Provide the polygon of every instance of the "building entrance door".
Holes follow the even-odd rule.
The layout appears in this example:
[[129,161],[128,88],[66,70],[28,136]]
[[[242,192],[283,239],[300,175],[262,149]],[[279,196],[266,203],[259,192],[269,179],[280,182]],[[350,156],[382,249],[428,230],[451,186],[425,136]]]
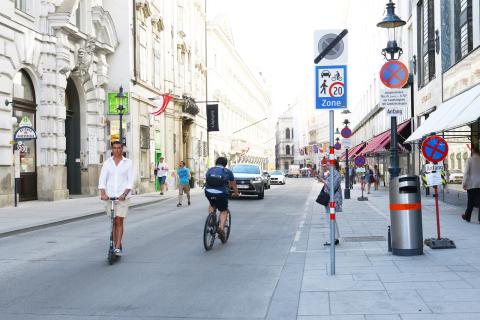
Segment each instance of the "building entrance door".
[[71,79],[67,79],[67,86],[65,96],[66,118],[65,122],[66,152],[67,181],[67,187],[71,195],[76,195],[81,194],[81,181],[80,136],[80,109],[78,93],[74,83]]
[[[27,73],[22,70],[14,76],[13,97],[13,112],[12,116],[16,119],[16,123],[13,128],[15,131],[22,120],[30,122],[33,128],[36,129],[36,113],[35,92],[30,78]],[[20,201],[37,200],[37,181],[36,158],[36,140],[28,140],[26,141],[19,141],[17,146],[20,151],[20,178],[18,189]]]

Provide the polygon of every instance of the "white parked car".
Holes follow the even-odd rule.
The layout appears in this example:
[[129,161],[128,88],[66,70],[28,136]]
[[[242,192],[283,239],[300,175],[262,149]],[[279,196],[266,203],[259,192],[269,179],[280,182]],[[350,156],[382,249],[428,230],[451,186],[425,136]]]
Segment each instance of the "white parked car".
[[461,170],[455,169],[454,170],[450,170],[448,173],[448,182],[451,183],[462,183],[463,179],[463,173]]
[[286,179],[285,175],[282,171],[278,170],[276,170],[271,172],[270,173],[270,183],[273,184],[280,184],[284,185],[286,183]]

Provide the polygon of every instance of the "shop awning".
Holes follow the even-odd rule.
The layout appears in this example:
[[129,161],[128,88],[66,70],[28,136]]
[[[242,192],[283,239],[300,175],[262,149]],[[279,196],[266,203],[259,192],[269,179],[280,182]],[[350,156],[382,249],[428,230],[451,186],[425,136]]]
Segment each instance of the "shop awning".
[[[349,150],[349,159],[353,159],[361,150],[364,146],[365,144],[363,143],[361,143],[350,149]],[[340,156],[339,161],[345,161],[346,159],[346,154],[345,152]]]
[[[392,131],[388,130],[376,136],[368,142],[367,146],[361,152],[362,156],[363,155],[374,153],[377,153],[381,151],[386,149],[386,147],[390,142],[391,136],[391,132]],[[397,132],[400,136],[402,132],[410,123],[410,119],[400,123],[397,127]]]
[[423,137],[432,133],[436,133],[454,129],[470,124],[478,120],[480,116],[480,85],[476,85],[476,86],[444,102],[428,117],[424,123],[420,125],[406,141],[407,142],[413,142],[422,139]]

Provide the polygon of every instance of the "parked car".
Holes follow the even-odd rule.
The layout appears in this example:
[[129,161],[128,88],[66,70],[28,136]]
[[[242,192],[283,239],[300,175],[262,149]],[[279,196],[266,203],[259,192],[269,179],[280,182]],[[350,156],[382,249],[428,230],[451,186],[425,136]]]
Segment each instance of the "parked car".
[[462,183],[463,179],[463,173],[462,171],[457,169],[453,169],[448,172],[448,182],[451,183]]
[[265,187],[264,180],[262,176],[262,172],[260,166],[255,164],[235,164],[231,169],[234,174],[235,180],[237,184],[238,190],[241,195],[257,195],[259,199],[263,199]]
[[298,178],[300,175],[300,166],[298,165],[290,165],[288,170],[288,174],[287,177],[294,177]]
[[280,184],[284,185],[286,182],[286,178],[285,174],[281,171],[277,170],[270,172],[271,184]]
[[262,177],[264,181],[264,188],[266,189],[270,189],[271,187],[271,179],[270,175],[267,171],[263,171],[262,176]]

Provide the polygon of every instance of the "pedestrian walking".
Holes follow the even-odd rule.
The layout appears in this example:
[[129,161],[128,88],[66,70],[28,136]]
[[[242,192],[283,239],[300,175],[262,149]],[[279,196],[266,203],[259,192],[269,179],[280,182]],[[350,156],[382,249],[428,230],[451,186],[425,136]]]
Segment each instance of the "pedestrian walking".
[[367,193],[370,194],[371,186],[372,183],[374,178],[373,177],[373,172],[370,168],[369,165],[366,165],[365,169],[365,173],[362,182],[362,190],[365,190],[365,187],[366,185],[368,190]]
[[163,195],[166,184],[166,180],[169,169],[167,163],[166,165],[165,159],[162,155],[159,160],[159,162],[156,168],[156,175],[159,182],[160,188],[160,195]]
[[191,174],[190,171],[185,165],[184,161],[180,161],[179,166],[177,170],[177,174],[179,181],[179,189],[178,202],[177,207],[183,206],[182,205],[182,200],[184,191],[185,193],[188,201],[188,205],[191,205],[190,198],[190,186],[189,182],[191,178]]
[[122,255],[122,240],[124,228],[124,220],[127,215],[129,207],[129,202],[128,197],[133,187],[133,170],[132,161],[123,156],[123,145],[118,141],[112,142],[112,157],[105,161],[101,170],[98,187],[101,194],[101,200],[105,200],[105,209],[108,215],[110,215],[110,205],[109,198],[118,198],[118,201],[115,201],[114,208],[116,214],[114,220],[115,227],[113,237],[115,255]]
[[473,146],[471,156],[467,161],[464,173],[463,184],[463,189],[467,191],[467,208],[465,212],[461,217],[468,222],[470,222],[472,213],[474,207],[479,207],[479,223],[480,221],[480,155],[479,146]]
[[379,169],[377,164],[375,164],[374,167],[373,172],[374,190],[377,191],[379,186],[380,178],[380,174]]
[[355,184],[356,177],[356,173],[354,168],[352,167],[350,167],[349,170],[349,179],[350,177],[349,181],[350,185],[349,188],[352,189],[353,189],[353,185]]
[[[339,162],[337,158],[334,162],[333,178],[334,186],[334,194],[335,208],[335,212],[342,212],[343,199],[341,185],[342,178],[341,175]],[[328,196],[330,192],[330,172],[319,179],[324,185],[324,190]],[[340,235],[337,223],[335,223],[335,245],[339,244]],[[324,206],[327,218],[329,217],[330,211],[329,203]],[[326,220],[328,226],[330,222],[328,218]],[[327,241],[324,245],[331,245]]]

